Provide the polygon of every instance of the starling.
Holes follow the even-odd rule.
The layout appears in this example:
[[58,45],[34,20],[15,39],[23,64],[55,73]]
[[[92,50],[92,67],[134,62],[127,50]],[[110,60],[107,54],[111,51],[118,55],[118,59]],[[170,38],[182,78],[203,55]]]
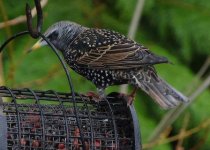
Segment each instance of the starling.
[[[61,21],[54,24],[50,27],[47,30],[44,34],[47,39],[62,53],[66,62],[73,70],[94,83],[97,88],[100,97],[105,97],[104,90],[107,86],[126,84],[130,84],[137,88],[141,89],[154,99],[160,106],[166,109],[174,107],[180,104],[180,102],[188,102],[187,98],[168,84],[158,76],[154,67],[155,64],[168,63],[168,59],[164,57],[155,55],[149,49],[117,32],[110,30],[104,29],[88,28],[69,21]],[[31,49],[31,51],[48,44],[41,38]]]

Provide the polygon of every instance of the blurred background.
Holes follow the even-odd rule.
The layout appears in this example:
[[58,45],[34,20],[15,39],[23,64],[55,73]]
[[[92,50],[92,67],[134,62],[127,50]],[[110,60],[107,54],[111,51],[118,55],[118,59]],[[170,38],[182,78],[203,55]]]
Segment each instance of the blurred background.
[[[129,36],[150,49],[155,53],[159,55],[166,56],[173,64],[167,64],[157,65],[156,68],[161,77],[188,96],[194,101],[186,107],[181,107],[171,111],[163,110],[150,99],[147,95],[140,91],[138,91],[135,101],[135,107],[139,117],[141,128],[144,149],[165,150],[209,150],[210,146],[210,93],[209,89],[210,77],[210,1],[203,0],[100,0],[64,0],[60,1],[52,0],[43,0],[43,9],[44,17],[43,32],[52,24],[61,20],[68,20],[73,21],[88,27],[103,28],[108,28]],[[2,55],[0,53],[0,85],[5,85],[14,88],[19,88],[28,87],[34,89],[45,90],[52,89],[57,91],[68,92],[69,90],[65,74],[59,62],[53,52],[47,47],[43,47],[38,51],[28,54],[24,53],[37,41],[28,36],[24,36],[15,40],[8,45]],[[34,6],[33,1],[25,0],[18,1],[8,0],[0,0],[0,45],[8,38],[16,33],[27,29],[25,21],[25,3],[29,2],[30,6]],[[96,90],[94,85],[79,75],[70,70],[73,80],[74,86],[77,92],[82,93]],[[107,93],[120,90],[120,86],[114,86],[107,89]],[[160,126],[160,122],[165,125],[161,130]],[[173,113],[176,117],[171,120],[172,116]],[[128,91],[133,90],[130,86]]]

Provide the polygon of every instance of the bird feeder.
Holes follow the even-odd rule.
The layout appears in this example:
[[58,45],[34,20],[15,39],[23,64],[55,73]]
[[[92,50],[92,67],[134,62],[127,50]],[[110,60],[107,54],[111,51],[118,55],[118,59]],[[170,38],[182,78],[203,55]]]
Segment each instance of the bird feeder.
[[140,149],[140,134],[137,117],[133,106],[127,107],[126,103],[122,98],[117,98],[117,93],[110,94],[106,101],[96,102],[93,101],[87,97],[79,95],[75,95],[75,109],[74,107],[74,103],[72,99],[72,95],[68,93],[58,93],[54,91],[34,91],[30,89],[10,89],[6,87],[0,87],[0,97],[3,98],[7,97],[7,101],[0,104],[0,116],[1,120],[0,127],[0,134],[1,148],[13,150],[14,149],[23,149],[27,150],[32,149],[48,150],[57,149],[62,150],[73,149],[78,150],[82,149],[87,150],[93,149],[98,150],[135,149]]

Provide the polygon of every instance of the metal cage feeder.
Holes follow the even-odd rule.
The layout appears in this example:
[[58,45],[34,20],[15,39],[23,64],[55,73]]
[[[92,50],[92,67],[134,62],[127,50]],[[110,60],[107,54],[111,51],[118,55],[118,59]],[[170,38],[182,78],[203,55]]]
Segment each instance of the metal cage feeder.
[[[58,93],[54,91],[33,91],[29,89],[13,90],[6,87],[0,87],[0,97],[2,98],[7,97],[7,100],[12,102],[3,102],[0,106],[0,119],[1,117],[0,134],[1,148],[10,150],[19,149],[29,150],[32,149],[40,149],[50,150],[54,149],[65,150],[71,149],[78,150],[83,149],[88,150],[93,149],[97,150],[136,149],[140,150],[140,135],[137,117],[134,109],[132,106],[128,107],[123,99],[117,98],[117,93],[110,94],[107,101],[95,102],[87,97],[79,95],[75,95],[77,113],[75,113],[73,106],[73,102],[71,94],[65,93]],[[76,121],[78,116],[79,122]],[[79,128],[77,124],[77,123],[79,123]]]

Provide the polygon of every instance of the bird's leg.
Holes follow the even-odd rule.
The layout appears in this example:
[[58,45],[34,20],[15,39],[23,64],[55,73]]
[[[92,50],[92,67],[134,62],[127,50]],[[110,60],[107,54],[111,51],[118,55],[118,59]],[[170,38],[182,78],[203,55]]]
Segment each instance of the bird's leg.
[[137,88],[135,87],[132,92],[128,95],[128,99],[127,104],[130,105],[132,104],[136,95]]
[[97,88],[97,93],[96,93],[92,91],[87,92],[85,95],[86,96],[90,98],[96,102],[98,102],[105,98],[106,97],[104,93],[104,89],[100,88]]
[[100,99],[99,95],[96,93],[92,91],[90,91],[88,92],[84,95],[92,99]]
[[120,93],[120,97],[122,97],[126,99],[128,107],[130,104],[131,106],[133,102],[136,94],[137,88],[135,87],[133,91],[129,94],[128,95],[123,93]]

